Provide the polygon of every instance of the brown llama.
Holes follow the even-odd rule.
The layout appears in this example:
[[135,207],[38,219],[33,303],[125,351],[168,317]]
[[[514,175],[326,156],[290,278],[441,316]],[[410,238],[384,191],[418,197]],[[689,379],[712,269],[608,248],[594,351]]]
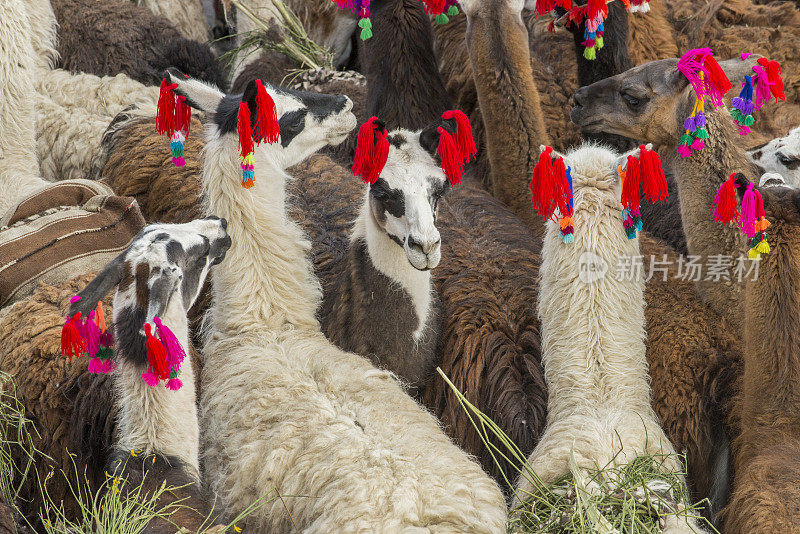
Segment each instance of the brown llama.
[[[800,383],[800,235],[800,191],[783,186],[759,187],[767,219],[771,224],[767,230],[771,253],[762,256],[756,275],[747,281],[745,292],[744,369],[738,394],[734,403],[734,416],[739,420],[741,433],[733,440],[735,478],[730,502],[723,512],[725,532],[731,534],[766,534],[800,531],[800,495],[797,490],[800,485],[800,395],[797,388]],[[750,182],[739,173],[736,180],[740,198]]]

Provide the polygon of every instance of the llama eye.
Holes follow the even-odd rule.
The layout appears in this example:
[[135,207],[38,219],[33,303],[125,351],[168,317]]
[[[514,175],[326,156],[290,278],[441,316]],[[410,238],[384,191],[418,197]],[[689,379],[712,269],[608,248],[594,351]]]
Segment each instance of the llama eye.
[[624,92],[620,94],[628,106],[632,108],[636,108],[640,107],[643,102],[643,100]]
[[778,160],[782,165],[787,166],[796,161],[792,158],[788,157],[784,154],[780,152],[778,152],[776,156]]

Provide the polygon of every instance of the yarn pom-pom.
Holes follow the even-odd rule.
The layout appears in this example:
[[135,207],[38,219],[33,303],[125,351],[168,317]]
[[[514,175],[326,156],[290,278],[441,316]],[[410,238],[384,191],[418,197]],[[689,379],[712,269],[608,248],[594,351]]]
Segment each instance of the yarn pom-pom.
[[107,363],[110,360],[103,360],[97,357],[92,357],[88,365],[88,371],[93,374],[106,374],[110,372]]
[[691,150],[689,146],[684,144],[683,144],[678,147],[677,151],[680,156],[687,158],[691,156]]
[[180,389],[183,385],[181,380],[178,378],[171,378],[167,381],[166,385],[167,389],[171,390],[172,391],[176,391]]
[[705,148],[705,144],[703,140],[701,138],[697,138],[692,141],[692,142],[690,146],[691,150],[695,151],[699,151]]
[[737,207],[736,188],[736,173],[731,173],[730,177],[720,186],[714,201],[714,212],[713,217],[715,221],[726,224],[734,220],[738,220],[740,215]]
[[81,320],[81,313],[77,312],[73,317],[67,320],[62,327],[61,340],[61,349],[62,355],[70,359],[80,357],[86,350],[86,345],[80,333],[78,326]]
[[151,371],[147,371],[141,375],[144,382],[149,386],[153,387],[157,386],[159,382],[159,378]]

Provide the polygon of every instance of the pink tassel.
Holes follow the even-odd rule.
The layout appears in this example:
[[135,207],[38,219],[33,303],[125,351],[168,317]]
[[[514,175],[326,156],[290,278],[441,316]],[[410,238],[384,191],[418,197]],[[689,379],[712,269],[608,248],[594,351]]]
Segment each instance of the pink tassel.
[[690,148],[695,151],[699,151],[703,149],[705,146],[705,144],[703,140],[699,138],[695,138],[692,143],[691,142]]
[[752,68],[756,74],[755,93],[755,105],[757,110],[770,100],[771,96],[769,79],[766,70],[757,65]]
[[109,360],[103,360],[102,363],[103,364],[102,368],[100,372],[106,374],[108,374],[116,370],[116,364],[113,360],[107,359]]
[[92,357],[88,365],[88,371],[93,374],[98,374],[103,373],[103,362],[100,358]]
[[176,391],[180,389],[183,385],[180,379],[178,378],[173,378],[169,379],[166,385],[167,388],[172,391]]
[[691,150],[689,146],[685,145],[682,145],[678,147],[678,153],[683,157],[687,158],[691,156]]
[[145,383],[152,387],[158,386],[159,380],[152,371],[147,371],[141,375]]
[[162,322],[160,318],[156,317],[154,319],[158,336],[167,351],[167,362],[171,370],[172,369],[179,368],[186,356],[185,352],[175,336]]
[[753,189],[754,185],[750,182],[743,197],[741,215],[741,225],[742,231],[746,234],[748,238],[753,238],[755,234],[756,210],[757,198]]
[[94,320],[95,316],[95,310],[90,310],[87,320],[83,328],[82,336],[86,342],[88,354],[93,358],[96,357],[101,347],[101,332]]

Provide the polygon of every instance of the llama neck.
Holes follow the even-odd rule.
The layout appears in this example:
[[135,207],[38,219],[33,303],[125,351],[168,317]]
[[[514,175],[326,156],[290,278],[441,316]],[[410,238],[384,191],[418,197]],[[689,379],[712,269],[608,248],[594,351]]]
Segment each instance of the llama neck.
[[779,430],[789,426],[795,433],[800,432],[800,275],[800,230],[792,225],[774,220],[768,231],[772,251],[761,259],[757,278],[747,283],[746,298],[745,355],[744,376],[740,382],[742,386],[743,413],[739,417],[759,428],[768,427]]
[[[637,411],[643,415],[651,413],[645,350],[643,279],[640,275],[631,280],[617,279],[614,268],[620,258],[634,257],[639,254],[638,240],[629,240],[624,236],[620,211],[599,210],[577,211],[575,215],[575,243],[565,245],[558,236],[558,226],[548,222],[543,245],[538,313],[541,321],[543,363],[549,392],[548,421],[555,421],[571,413],[610,407]],[[609,267],[604,276],[594,277],[587,267],[587,258],[595,265]]]
[[[351,247],[357,246],[358,241],[362,240],[366,242],[367,257],[372,266],[389,280],[376,277],[370,278],[368,283],[379,284],[386,282],[399,285],[406,293],[411,300],[417,319],[417,326],[409,333],[415,343],[419,342],[428,327],[433,299],[433,290],[430,271],[420,271],[411,266],[403,248],[391,239],[376,223],[370,211],[368,200],[364,200],[351,239]],[[364,293],[368,295],[374,288],[364,287]],[[385,294],[384,289],[380,288],[379,294]],[[351,253],[350,258],[357,257]]]
[[390,129],[401,127],[413,130],[418,130],[438,120],[443,112],[451,107],[451,101],[440,77],[433,48],[433,39],[429,17],[425,14],[421,3],[416,0],[372,0],[371,7],[374,37],[364,43],[363,68],[368,88],[367,102],[368,114],[380,117]]
[[288,327],[320,328],[315,314],[321,300],[321,290],[309,259],[310,243],[299,227],[287,217],[285,206],[285,189],[288,176],[276,161],[274,152],[281,148],[258,147],[255,152],[255,186],[249,189],[242,188],[236,135],[229,134],[211,139],[206,148],[203,182],[207,212],[226,219],[232,243],[224,261],[215,269],[213,280],[215,305],[212,317],[214,330],[236,336],[244,331],[273,330]]
[[[711,256],[738,257],[744,249],[744,236],[735,224],[723,226],[713,220],[711,209],[719,187],[733,171],[740,171],[752,175],[752,166],[747,162],[745,152],[738,146],[739,136],[725,108],[713,110],[708,106],[706,114],[710,136],[703,150],[693,153],[690,158],[684,158],[676,154],[679,135],[675,135],[675,144],[664,148],[674,171],[680,202],[682,223],[689,253],[701,257],[703,265],[707,265]],[[742,284],[707,281],[700,281],[696,284],[701,296],[719,312],[730,320],[735,328],[742,329]],[[686,103],[679,117],[688,116],[690,104]],[[683,128],[681,119],[678,128]]]
[[467,34],[467,45],[473,70],[478,99],[485,129],[485,139],[490,167],[493,193],[532,229],[541,233],[542,222],[531,208],[529,184],[541,145],[550,143],[544,124],[539,94],[532,71],[528,35],[519,13],[514,13],[506,5],[497,12],[490,12],[479,6],[475,14],[469,14],[469,30]]
[[[199,477],[199,432],[196,405],[195,376],[189,352],[190,348],[187,316],[180,295],[174,295],[171,300],[162,319],[164,325],[172,331],[188,355],[182,364],[180,379],[184,385],[177,391],[168,390],[162,383],[154,387],[147,385],[140,376],[146,371],[146,364],[137,363],[123,354],[117,355],[118,367],[112,376],[114,387],[120,408],[118,417],[117,446],[122,451],[142,451],[146,453],[156,453],[177,458],[192,469],[192,474]],[[122,317],[116,301],[123,301],[119,293],[115,299],[115,321]]]

